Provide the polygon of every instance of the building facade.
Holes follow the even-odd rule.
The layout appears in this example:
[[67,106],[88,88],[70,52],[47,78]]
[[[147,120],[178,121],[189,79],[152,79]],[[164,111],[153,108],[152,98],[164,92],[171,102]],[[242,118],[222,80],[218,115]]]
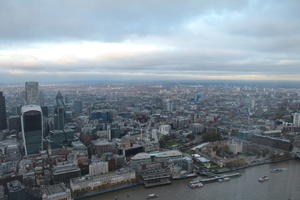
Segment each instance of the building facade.
[[30,104],[36,105],[40,105],[40,101],[39,86],[38,82],[26,82],[25,85],[25,103],[28,105],[32,105]]
[[300,113],[294,113],[293,116],[293,122],[294,126],[296,126],[300,127]]
[[3,130],[7,128],[7,125],[6,110],[5,97],[3,96],[3,92],[0,92],[0,130]]
[[100,161],[101,162],[95,162],[90,164],[89,167],[89,175],[92,176],[99,175],[103,174],[108,173],[108,162],[104,162]]
[[66,109],[62,94],[59,91],[56,97],[56,101],[55,118],[54,116],[55,120],[55,129],[59,130],[63,130],[64,129],[65,121],[65,114],[66,116],[65,111]]
[[72,200],[70,189],[69,189],[64,185],[66,184],[61,183],[60,184],[52,185],[47,186],[41,189],[42,200]]
[[43,150],[43,116],[42,111],[40,106],[36,105],[27,105],[22,107],[21,112],[21,124],[23,140],[25,155],[38,154],[42,150]]

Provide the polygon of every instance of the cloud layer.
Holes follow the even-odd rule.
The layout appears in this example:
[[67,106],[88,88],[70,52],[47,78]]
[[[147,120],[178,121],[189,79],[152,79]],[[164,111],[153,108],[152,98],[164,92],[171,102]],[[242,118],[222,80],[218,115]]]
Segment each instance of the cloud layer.
[[103,78],[116,79],[123,78],[132,79],[241,79],[300,80],[300,6],[300,1],[296,0],[279,1],[263,0],[241,0],[234,3],[230,0],[222,0],[215,2],[207,0],[189,0],[185,1],[177,0],[152,1],[140,0],[114,0],[110,1],[88,0],[54,0],[50,1],[42,0],[14,0],[10,1],[0,1],[0,80],[10,82],[30,79],[35,81],[39,76],[43,80],[68,80],[99,79]]

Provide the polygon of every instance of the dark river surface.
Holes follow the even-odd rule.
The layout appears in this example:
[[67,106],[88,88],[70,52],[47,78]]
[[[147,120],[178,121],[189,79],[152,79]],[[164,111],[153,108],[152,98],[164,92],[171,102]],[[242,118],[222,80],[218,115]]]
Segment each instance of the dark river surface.
[[[242,176],[236,178],[232,178],[229,182],[223,182],[221,183],[217,182],[204,185],[204,187],[200,189],[190,189],[186,184],[193,179],[188,179],[173,181],[171,185],[162,186],[148,189],[144,188],[144,186],[139,186],[132,188],[117,191],[103,194],[85,199],[86,200],[114,200],[116,196],[120,200],[144,200],[149,194],[154,193],[158,195],[157,200],[237,200],[300,200],[300,161],[292,160],[274,164],[270,164],[258,166],[239,171]],[[269,176],[270,180],[263,183],[258,183],[258,178],[265,175]],[[272,173],[269,171],[273,168],[285,168],[287,169],[279,173]]]

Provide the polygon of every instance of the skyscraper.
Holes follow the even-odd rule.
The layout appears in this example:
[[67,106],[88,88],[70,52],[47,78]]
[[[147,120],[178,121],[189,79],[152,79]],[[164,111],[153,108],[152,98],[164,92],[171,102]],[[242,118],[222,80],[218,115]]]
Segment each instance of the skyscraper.
[[0,130],[3,130],[7,128],[7,125],[6,110],[5,97],[3,96],[3,92],[0,92]]
[[26,105],[32,105],[30,104],[36,105],[40,105],[40,101],[39,86],[38,82],[26,82],[25,85],[25,101]]
[[43,150],[43,116],[41,107],[37,105],[27,105],[22,107],[21,112],[21,121],[23,140],[24,147],[25,151],[25,155],[37,154],[42,150]]
[[73,111],[76,113],[81,113],[82,111],[82,101],[78,100],[75,100],[73,103]]
[[65,106],[62,94],[59,91],[56,97],[56,101],[55,116],[55,129],[60,130],[62,130],[64,128],[65,120]]

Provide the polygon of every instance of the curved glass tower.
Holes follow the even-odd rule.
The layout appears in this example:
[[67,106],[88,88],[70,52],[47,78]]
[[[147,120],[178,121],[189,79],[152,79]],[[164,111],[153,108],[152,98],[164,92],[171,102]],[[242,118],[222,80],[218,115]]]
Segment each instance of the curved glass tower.
[[43,116],[41,107],[37,105],[27,105],[22,107],[21,112],[21,119],[22,131],[24,146],[25,151],[25,155],[38,154],[42,150],[43,150]]

